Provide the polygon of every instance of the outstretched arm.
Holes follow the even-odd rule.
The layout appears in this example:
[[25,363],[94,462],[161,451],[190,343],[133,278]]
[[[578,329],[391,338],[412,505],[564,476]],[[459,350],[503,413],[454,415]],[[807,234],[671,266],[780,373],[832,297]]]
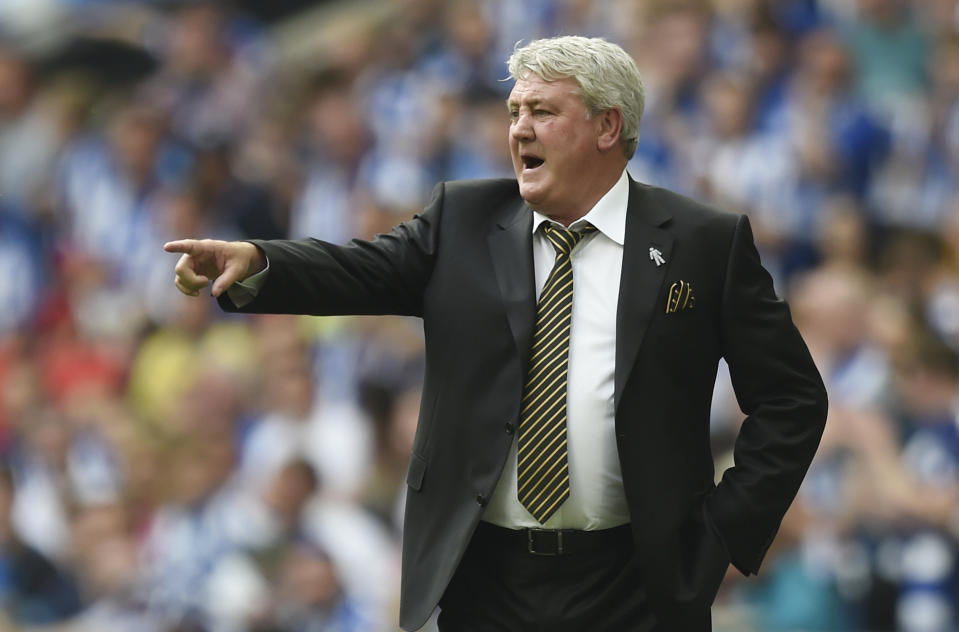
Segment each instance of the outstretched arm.
[[[323,315],[371,314],[421,315],[423,294],[430,278],[439,240],[439,224],[445,196],[445,186],[441,184],[435,189],[431,202],[422,213],[369,241],[356,240],[341,246],[314,239],[235,242],[184,240],[165,244],[166,251],[184,253],[176,267],[176,286],[184,293],[194,296],[213,279],[212,292],[224,310],[257,313],[279,313]],[[254,292],[252,300],[233,303],[231,286],[265,269],[269,264],[266,281]]]

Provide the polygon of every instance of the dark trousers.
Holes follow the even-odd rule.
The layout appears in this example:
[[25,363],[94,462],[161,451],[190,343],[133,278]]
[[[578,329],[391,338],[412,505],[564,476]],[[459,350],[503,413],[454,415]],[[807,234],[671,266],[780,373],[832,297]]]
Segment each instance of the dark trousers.
[[655,620],[649,612],[630,537],[618,538],[614,545],[591,551],[554,556],[532,555],[520,546],[504,545],[504,529],[481,522],[440,603],[439,628],[442,632],[649,632],[655,629]]

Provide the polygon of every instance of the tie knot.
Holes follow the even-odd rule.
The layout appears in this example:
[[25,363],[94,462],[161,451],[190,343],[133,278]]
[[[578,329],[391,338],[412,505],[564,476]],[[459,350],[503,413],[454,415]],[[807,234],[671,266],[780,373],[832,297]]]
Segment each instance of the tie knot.
[[573,230],[561,227],[551,223],[547,223],[544,228],[546,236],[553,246],[557,254],[569,255],[577,243],[585,236],[597,230],[594,226],[588,224],[580,228]]

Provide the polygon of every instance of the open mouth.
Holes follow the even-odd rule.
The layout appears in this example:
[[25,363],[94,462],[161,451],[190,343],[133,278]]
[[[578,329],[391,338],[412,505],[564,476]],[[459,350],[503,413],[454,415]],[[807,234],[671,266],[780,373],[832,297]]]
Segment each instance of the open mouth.
[[543,159],[533,156],[521,156],[521,160],[524,168],[524,170],[529,170],[534,169],[540,166],[544,163]]

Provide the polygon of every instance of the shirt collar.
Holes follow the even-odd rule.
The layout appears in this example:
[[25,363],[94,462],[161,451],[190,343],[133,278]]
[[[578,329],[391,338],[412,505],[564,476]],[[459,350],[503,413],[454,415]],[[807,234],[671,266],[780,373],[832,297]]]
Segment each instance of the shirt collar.
[[[569,228],[575,228],[585,223],[589,223],[611,240],[622,246],[625,239],[626,212],[629,198],[629,180],[625,169],[618,180],[586,215],[571,224]],[[544,215],[534,210],[532,230],[534,234],[544,222],[553,221]]]

